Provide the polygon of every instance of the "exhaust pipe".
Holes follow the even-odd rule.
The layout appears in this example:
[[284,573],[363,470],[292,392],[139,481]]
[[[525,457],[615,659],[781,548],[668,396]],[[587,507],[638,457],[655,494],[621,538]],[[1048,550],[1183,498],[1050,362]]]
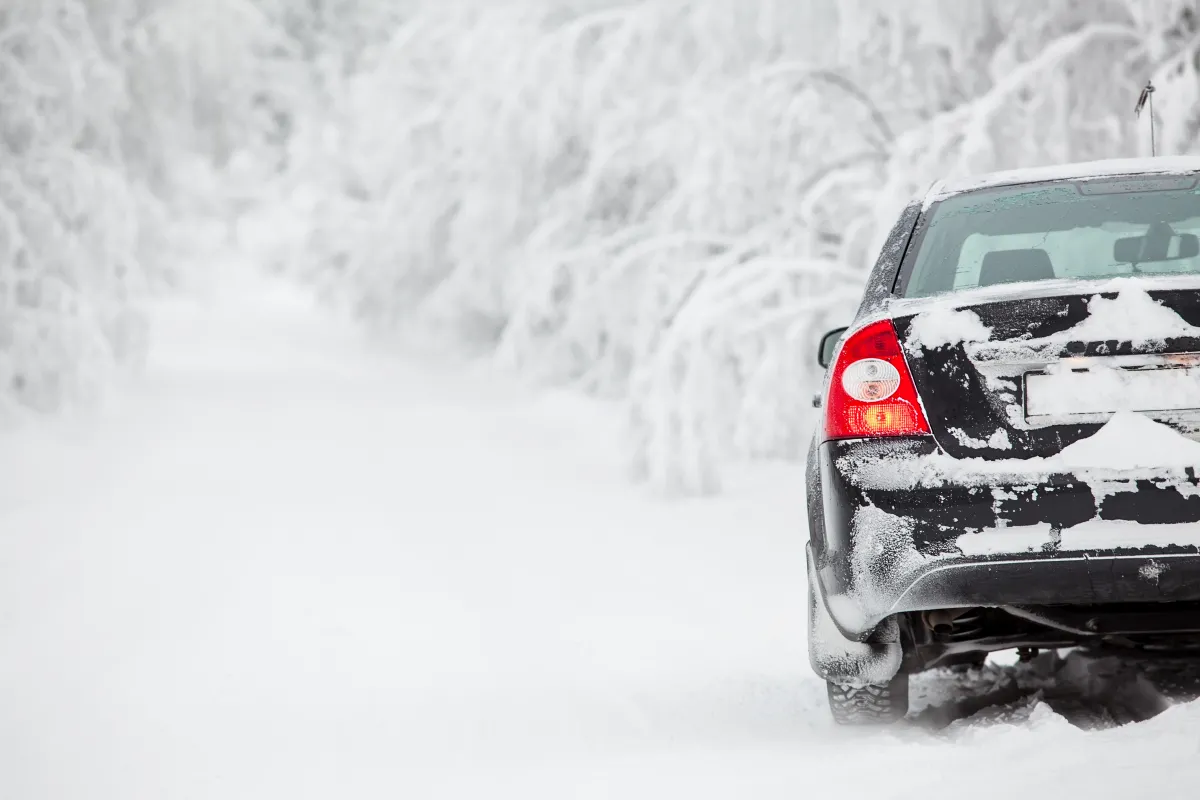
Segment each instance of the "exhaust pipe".
[[923,612],[923,620],[926,627],[938,636],[945,636],[953,633],[955,621],[969,612],[970,608],[956,608],[954,609],[942,609]]

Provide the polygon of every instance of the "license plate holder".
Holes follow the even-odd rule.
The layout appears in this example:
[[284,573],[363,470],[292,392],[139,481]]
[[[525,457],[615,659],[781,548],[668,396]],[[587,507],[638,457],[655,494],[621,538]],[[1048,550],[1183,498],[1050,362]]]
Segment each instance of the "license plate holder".
[[1142,412],[1173,412],[1200,409],[1200,367],[1178,366],[1147,368],[1107,368],[1025,372],[1024,377],[1024,402],[1026,419],[1034,420],[1043,417],[1083,416],[1131,411]]

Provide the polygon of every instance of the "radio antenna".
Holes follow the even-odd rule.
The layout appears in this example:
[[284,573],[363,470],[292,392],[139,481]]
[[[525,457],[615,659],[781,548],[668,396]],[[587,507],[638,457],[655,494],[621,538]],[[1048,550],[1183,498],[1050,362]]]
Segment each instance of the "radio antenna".
[[1155,89],[1152,81],[1148,80],[1146,85],[1142,90],[1135,107],[1135,117],[1140,119],[1141,113],[1144,107],[1149,106],[1150,128],[1150,139],[1152,156],[1156,156],[1155,116],[1153,106],[1153,96]]

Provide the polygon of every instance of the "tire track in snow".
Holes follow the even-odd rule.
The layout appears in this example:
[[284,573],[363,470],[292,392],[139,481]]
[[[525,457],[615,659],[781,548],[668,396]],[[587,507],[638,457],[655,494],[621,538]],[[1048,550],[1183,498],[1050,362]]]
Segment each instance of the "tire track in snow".
[[1040,703],[1082,730],[1103,730],[1149,721],[1178,703],[1190,703],[1200,696],[1200,657],[1079,650],[1067,651],[1065,656],[1053,651],[1043,653],[1029,663],[1003,667],[990,664],[982,668],[932,671],[913,680],[914,709],[908,724],[937,733],[970,725],[1020,722],[1028,718]]

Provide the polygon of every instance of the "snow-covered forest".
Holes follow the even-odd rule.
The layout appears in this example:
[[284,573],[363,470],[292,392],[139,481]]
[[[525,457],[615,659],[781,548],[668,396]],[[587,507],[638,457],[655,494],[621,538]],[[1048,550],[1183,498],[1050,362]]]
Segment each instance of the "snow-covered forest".
[[721,465],[740,459],[797,459],[805,449],[817,372],[812,353],[818,334],[847,320],[874,255],[900,207],[938,176],[1149,152],[1149,140],[1132,111],[1140,87],[1152,77],[1161,154],[1193,151],[1200,133],[1200,3],[1195,0],[528,0],[461,2],[370,0],[7,0],[0,11],[0,412],[9,420],[94,402],[144,355],[148,332],[137,309],[151,295],[189,289],[222,250],[236,248],[267,268],[317,287],[328,302],[380,335],[400,335],[485,356],[528,377],[627,403],[632,471],[665,492],[715,492]]

